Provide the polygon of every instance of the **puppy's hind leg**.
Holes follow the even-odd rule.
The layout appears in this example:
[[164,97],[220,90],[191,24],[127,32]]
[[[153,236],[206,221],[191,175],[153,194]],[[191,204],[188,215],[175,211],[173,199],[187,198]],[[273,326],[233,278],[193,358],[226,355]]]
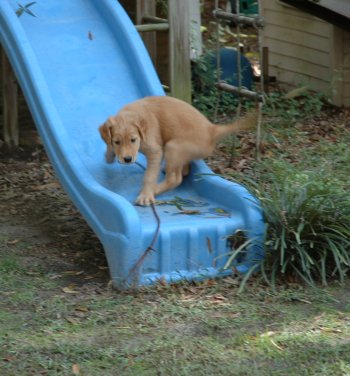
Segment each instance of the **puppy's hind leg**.
[[166,171],[166,176],[164,180],[155,187],[155,195],[158,195],[165,192],[177,187],[177,186],[181,184],[183,178],[182,171],[182,167],[177,167],[175,168],[167,168]]
[[190,171],[190,163],[186,163],[183,167],[182,169],[182,173],[183,177],[185,177],[189,175]]
[[155,194],[157,195],[172,189],[176,187],[181,184],[183,177],[184,173],[189,171],[188,163],[184,164],[182,160],[179,160],[179,148],[177,144],[169,142],[166,146],[164,153],[164,157],[166,164],[166,175],[164,180],[155,187]]

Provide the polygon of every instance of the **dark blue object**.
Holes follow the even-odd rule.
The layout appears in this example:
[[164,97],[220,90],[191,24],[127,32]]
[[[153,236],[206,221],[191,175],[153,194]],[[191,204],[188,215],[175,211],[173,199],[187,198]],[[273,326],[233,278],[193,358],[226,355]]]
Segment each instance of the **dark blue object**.
[[[220,49],[220,67],[221,73],[220,78],[230,84],[235,86],[239,86],[239,74],[237,71],[237,50],[233,48],[224,47]],[[250,62],[242,53],[240,56],[241,85],[246,88],[250,90],[252,89],[253,74],[252,67]],[[216,68],[216,55],[213,59],[213,63]]]

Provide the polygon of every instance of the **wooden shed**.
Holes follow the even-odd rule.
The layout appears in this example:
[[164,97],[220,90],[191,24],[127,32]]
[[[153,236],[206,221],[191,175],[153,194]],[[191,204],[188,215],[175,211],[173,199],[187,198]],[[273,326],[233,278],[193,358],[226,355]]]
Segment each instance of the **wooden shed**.
[[270,75],[275,76],[280,83],[285,86],[294,86],[307,85],[315,91],[325,93],[335,105],[350,107],[350,0],[320,0],[316,2],[308,0],[262,0],[262,15],[265,20],[265,27],[263,33],[263,45],[269,49],[269,65]]

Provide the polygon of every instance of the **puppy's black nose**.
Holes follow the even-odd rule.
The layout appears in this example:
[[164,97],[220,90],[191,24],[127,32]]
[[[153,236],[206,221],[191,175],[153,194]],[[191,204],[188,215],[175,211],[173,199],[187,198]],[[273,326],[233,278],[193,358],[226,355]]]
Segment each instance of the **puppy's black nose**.
[[131,163],[132,161],[132,157],[130,156],[126,156],[128,157],[124,157],[124,162],[127,163]]

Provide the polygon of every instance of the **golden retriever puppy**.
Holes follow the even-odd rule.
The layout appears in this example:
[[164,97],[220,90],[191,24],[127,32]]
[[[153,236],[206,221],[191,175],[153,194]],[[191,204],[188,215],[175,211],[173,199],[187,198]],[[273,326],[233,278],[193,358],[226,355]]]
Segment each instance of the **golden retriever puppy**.
[[[192,160],[201,159],[213,154],[217,141],[232,133],[251,128],[256,120],[256,113],[251,113],[246,117],[225,126],[213,124],[195,108],[183,101],[168,96],[153,96],[138,100],[125,106],[114,116],[109,117],[105,123],[99,127],[100,134],[107,145],[106,162],[112,163],[116,156],[120,163],[127,164],[135,162],[139,150],[147,157],[147,166],[141,191],[136,200],[136,204],[143,205],[149,205],[155,202],[155,196],[178,186],[189,172],[189,165]],[[158,184],[158,178],[163,158],[165,162],[166,175],[164,180]]]

